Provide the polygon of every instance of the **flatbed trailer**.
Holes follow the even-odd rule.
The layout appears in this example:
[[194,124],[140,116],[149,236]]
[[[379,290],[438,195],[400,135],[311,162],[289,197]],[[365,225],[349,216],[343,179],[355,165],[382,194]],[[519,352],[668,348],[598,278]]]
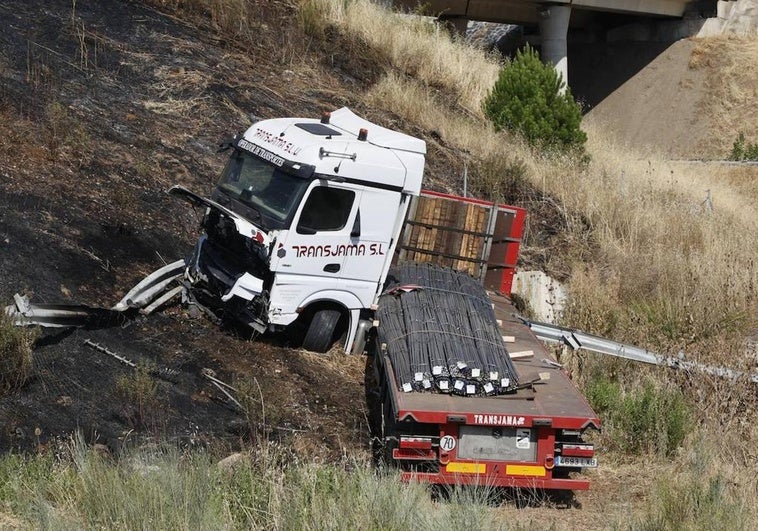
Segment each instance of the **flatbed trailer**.
[[503,332],[516,340],[508,345],[511,353],[532,351],[532,356],[514,359],[519,382],[535,382],[511,394],[471,397],[432,393],[404,392],[398,384],[389,356],[381,352],[381,345],[373,344],[370,350],[377,385],[374,391],[382,409],[375,422],[378,452],[385,461],[399,467],[404,480],[443,484],[474,484],[504,487],[580,490],[589,489],[589,480],[572,477],[574,472],[598,466],[593,447],[581,439],[587,429],[599,428],[600,420],[566,374],[529,328],[513,316],[515,309],[509,299],[501,295],[491,294],[495,309],[503,324]]
[[[576,490],[589,489],[589,481],[576,475],[584,469],[598,467],[593,445],[584,441],[582,435],[588,430],[600,428],[600,420],[558,362],[520,318],[508,294],[518,252],[525,213],[520,209],[466,198],[423,192],[419,200],[435,203],[427,207],[412,205],[407,228],[423,227],[426,234],[402,235],[398,261],[401,267],[403,258],[459,269],[467,264],[471,282],[477,281],[480,294],[439,288],[437,273],[430,273],[428,285],[404,285],[400,278],[380,297],[373,338],[368,342],[369,364],[367,394],[372,416],[372,429],[376,459],[400,468],[402,480],[447,485],[471,484],[505,487]],[[439,343],[457,341],[453,336],[475,335],[471,330],[454,331],[450,320],[438,313],[465,307],[469,298],[486,299],[486,311],[479,311],[475,328],[494,327],[495,337],[512,373],[499,389],[486,388],[487,376],[479,377],[470,395],[440,389],[432,370],[405,368],[412,376],[399,381],[393,358],[406,364],[411,353],[392,352],[398,338],[413,336],[436,344],[425,347],[432,357]],[[485,230],[449,224],[454,215],[440,216],[432,211],[463,208],[488,210]],[[476,252],[463,259],[438,250],[451,247],[445,241],[463,234],[482,236]],[[427,289],[447,299],[436,308],[434,302],[415,302],[412,308],[395,301],[414,291]],[[388,311],[407,314],[407,329],[383,330]],[[419,330],[418,320],[435,320],[438,314],[440,323],[431,324],[431,330]],[[450,352],[461,347],[459,343],[446,352],[451,374],[456,371]],[[489,347],[493,336],[480,336],[478,345]],[[470,213],[458,218],[474,219]],[[437,227],[433,238],[427,235]]]

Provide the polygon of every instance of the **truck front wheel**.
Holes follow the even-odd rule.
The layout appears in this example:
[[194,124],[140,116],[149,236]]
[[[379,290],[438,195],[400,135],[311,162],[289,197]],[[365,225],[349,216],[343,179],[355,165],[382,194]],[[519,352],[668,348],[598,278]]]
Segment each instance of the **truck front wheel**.
[[333,309],[323,309],[315,312],[312,318],[302,344],[303,348],[313,351],[323,353],[329,350],[334,341],[334,335],[341,316],[341,312]]

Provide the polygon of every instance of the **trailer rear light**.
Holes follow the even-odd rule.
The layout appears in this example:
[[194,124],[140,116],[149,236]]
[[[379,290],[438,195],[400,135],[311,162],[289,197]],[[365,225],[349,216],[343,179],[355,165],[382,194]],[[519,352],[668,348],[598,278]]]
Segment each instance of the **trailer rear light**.
[[560,446],[560,452],[562,456],[569,457],[594,457],[594,446],[590,444],[567,444],[565,443]]
[[400,438],[399,447],[402,449],[432,449],[432,437],[413,437],[401,436]]

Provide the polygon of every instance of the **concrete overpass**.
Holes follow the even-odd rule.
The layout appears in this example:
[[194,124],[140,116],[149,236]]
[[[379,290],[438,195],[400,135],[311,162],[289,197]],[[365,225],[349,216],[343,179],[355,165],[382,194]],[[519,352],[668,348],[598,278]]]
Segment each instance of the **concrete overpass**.
[[568,81],[567,37],[569,29],[593,30],[597,28],[618,26],[639,18],[677,19],[683,16],[691,0],[394,0],[395,5],[415,9],[422,5],[425,13],[438,16],[449,21],[460,31],[464,31],[469,20],[504,23],[538,27],[541,39],[541,55],[544,61],[552,63],[563,76],[564,80]]

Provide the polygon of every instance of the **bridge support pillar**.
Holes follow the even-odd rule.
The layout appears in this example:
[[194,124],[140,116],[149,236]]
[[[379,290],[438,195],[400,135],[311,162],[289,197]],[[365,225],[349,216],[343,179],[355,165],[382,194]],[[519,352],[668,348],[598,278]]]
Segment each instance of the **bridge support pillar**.
[[568,84],[567,36],[568,29],[571,12],[571,6],[543,4],[539,8],[539,26],[542,44],[541,49],[541,55],[544,62],[551,63],[562,77],[565,83]]
[[469,20],[469,18],[465,16],[446,16],[443,14],[437,19],[441,22],[446,23],[451,30],[457,35],[462,38],[465,39],[467,35],[467,31]]

